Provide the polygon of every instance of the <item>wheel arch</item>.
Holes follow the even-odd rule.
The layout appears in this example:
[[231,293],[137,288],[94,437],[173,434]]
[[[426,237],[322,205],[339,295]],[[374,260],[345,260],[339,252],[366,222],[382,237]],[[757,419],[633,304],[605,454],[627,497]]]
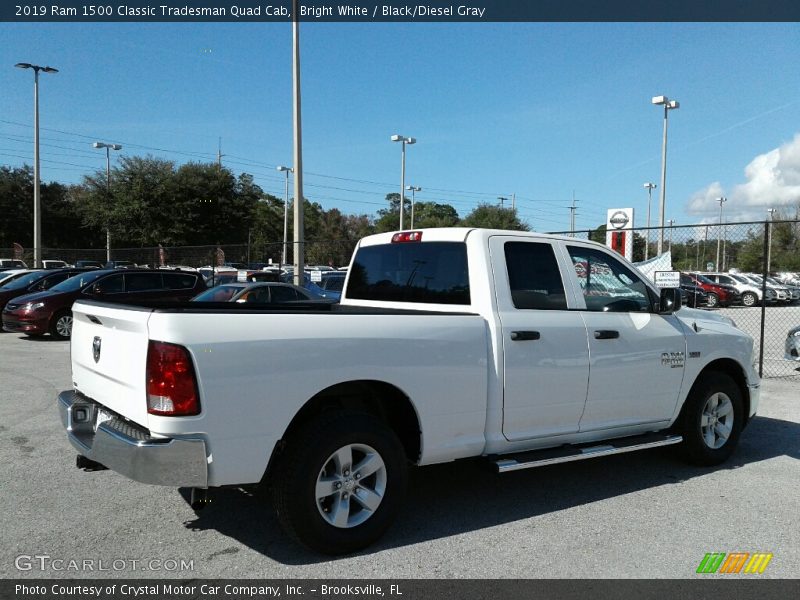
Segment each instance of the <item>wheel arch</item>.
[[418,463],[422,449],[422,434],[419,416],[411,400],[402,390],[390,383],[374,380],[353,380],[333,385],[319,392],[307,401],[296,414],[275,446],[271,455],[262,480],[268,479],[275,465],[276,459],[296,432],[310,421],[331,410],[354,410],[370,414],[378,418],[394,431],[404,448],[407,460],[412,463]]
[[746,425],[750,417],[750,397],[746,374],[745,370],[740,363],[733,359],[727,358],[721,358],[710,362],[699,372],[692,385],[685,399],[679,416],[676,422],[679,422],[685,409],[688,399],[705,376],[712,372],[716,372],[725,374],[731,377],[735,382],[741,393],[744,406],[744,424]]

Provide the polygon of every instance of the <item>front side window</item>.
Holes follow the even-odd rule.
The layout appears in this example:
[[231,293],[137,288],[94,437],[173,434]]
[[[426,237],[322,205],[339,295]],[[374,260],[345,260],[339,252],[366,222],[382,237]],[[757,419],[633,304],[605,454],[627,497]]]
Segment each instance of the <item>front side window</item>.
[[566,298],[559,268],[552,246],[548,243],[530,242],[505,242],[504,250],[512,300],[516,309],[567,310]]
[[363,247],[359,249],[354,260],[346,293],[348,298],[385,301],[465,305],[470,304],[470,295],[466,244],[462,242],[403,242]]
[[648,312],[652,308],[648,288],[631,270],[618,260],[598,249],[568,246],[568,251],[572,260],[586,303],[587,310],[602,312]]

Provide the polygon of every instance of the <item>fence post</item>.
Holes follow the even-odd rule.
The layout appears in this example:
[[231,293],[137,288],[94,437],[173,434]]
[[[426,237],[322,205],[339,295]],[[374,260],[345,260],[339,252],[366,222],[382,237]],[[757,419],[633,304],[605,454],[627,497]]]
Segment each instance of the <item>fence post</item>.
[[759,365],[759,377],[763,378],[764,352],[765,330],[766,304],[767,277],[768,275],[767,266],[769,247],[769,242],[771,234],[771,223],[765,220],[764,225],[764,244],[762,258],[762,298],[760,332]]

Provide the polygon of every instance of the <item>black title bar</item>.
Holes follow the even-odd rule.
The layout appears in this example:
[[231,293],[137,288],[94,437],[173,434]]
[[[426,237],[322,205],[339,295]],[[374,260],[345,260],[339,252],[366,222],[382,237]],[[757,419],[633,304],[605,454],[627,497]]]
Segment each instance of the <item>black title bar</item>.
[[362,0],[299,0],[295,15],[292,0],[235,1],[159,0],[118,0],[108,3],[103,0],[54,0],[37,2],[13,0],[0,5],[0,21],[7,22],[288,22],[296,19],[307,22],[636,22],[785,22],[800,21],[800,2],[793,0],[481,0],[403,2],[391,0],[372,1]]

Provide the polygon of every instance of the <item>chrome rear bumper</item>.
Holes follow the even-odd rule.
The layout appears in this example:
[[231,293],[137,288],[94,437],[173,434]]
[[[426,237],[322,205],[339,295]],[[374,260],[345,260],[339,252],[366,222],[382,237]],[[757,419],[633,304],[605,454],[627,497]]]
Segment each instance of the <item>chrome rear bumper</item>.
[[[149,431],[122,418],[73,390],[67,390],[58,394],[58,403],[61,419],[71,444],[80,454],[109,468],[131,479],[144,483],[177,487],[207,487],[208,469],[205,440],[192,438],[162,438],[152,437]],[[98,416],[101,420],[98,426]]]

